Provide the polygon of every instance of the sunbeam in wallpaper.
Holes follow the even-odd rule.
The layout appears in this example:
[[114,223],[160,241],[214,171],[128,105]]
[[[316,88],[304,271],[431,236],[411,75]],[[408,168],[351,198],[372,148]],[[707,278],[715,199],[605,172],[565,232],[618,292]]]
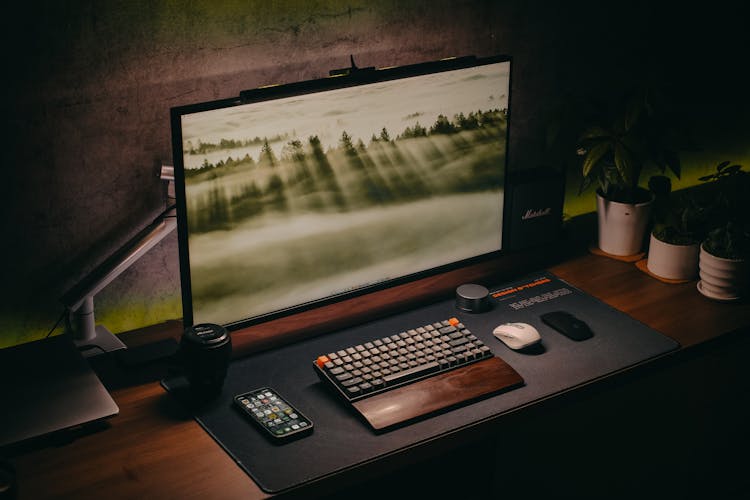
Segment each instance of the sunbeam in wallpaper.
[[335,296],[499,250],[501,245],[510,63],[506,60],[463,68],[180,115],[187,238],[193,322],[234,323]]

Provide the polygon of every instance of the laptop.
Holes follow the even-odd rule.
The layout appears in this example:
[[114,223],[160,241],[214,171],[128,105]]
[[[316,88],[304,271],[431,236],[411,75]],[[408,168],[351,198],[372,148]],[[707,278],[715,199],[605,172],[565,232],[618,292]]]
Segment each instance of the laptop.
[[120,410],[95,373],[67,335],[61,335],[0,350],[0,448],[61,431],[75,428],[116,415]]

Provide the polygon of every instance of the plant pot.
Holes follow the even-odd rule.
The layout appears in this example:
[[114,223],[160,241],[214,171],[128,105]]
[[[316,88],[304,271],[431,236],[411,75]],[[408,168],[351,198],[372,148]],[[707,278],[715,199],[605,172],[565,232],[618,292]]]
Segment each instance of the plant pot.
[[634,255],[641,251],[649,220],[654,199],[653,194],[649,193],[650,197],[648,201],[634,204],[612,201],[605,198],[597,190],[598,242],[599,248],[610,255],[623,256]]
[[662,278],[677,280],[691,280],[695,278],[698,270],[698,264],[700,247],[698,243],[687,245],[681,245],[673,244],[659,240],[652,233],[650,239],[647,266],[648,270],[653,274]]
[[747,288],[750,268],[746,259],[728,259],[716,256],[710,253],[701,245],[700,249],[698,290],[705,296],[712,299],[723,301],[735,300],[740,298]]

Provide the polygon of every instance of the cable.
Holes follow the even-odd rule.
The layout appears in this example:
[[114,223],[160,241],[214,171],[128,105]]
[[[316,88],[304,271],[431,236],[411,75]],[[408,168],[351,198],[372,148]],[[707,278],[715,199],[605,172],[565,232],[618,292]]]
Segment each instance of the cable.
[[66,315],[68,311],[66,307],[60,316],[55,323],[53,327],[52,327],[44,338],[49,338],[50,336],[59,325],[60,323]]
[[156,222],[162,218],[166,216],[167,213],[176,208],[176,204],[171,204],[173,205],[170,205],[166,208],[158,215],[154,218],[154,222]]

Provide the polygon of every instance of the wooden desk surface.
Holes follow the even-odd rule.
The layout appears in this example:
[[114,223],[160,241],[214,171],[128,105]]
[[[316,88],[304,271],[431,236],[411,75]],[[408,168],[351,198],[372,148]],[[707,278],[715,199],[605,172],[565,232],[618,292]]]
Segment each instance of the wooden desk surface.
[[[18,475],[19,499],[70,498],[84,499],[151,498],[209,499],[216,498],[263,498],[267,497],[198,424],[186,416],[158,384],[154,382],[114,391],[113,396],[120,408],[120,414],[110,420],[111,428],[85,436],[65,445],[26,452],[11,459]],[[696,291],[695,282],[671,286],[655,280],[636,269],[634,265],[592,255],[583,255],[554,266],[549,269],[573,285],[678,341],[686,348],[750,325],[750,304],[747,300],[737,303],[721,303],[710,301]]]

